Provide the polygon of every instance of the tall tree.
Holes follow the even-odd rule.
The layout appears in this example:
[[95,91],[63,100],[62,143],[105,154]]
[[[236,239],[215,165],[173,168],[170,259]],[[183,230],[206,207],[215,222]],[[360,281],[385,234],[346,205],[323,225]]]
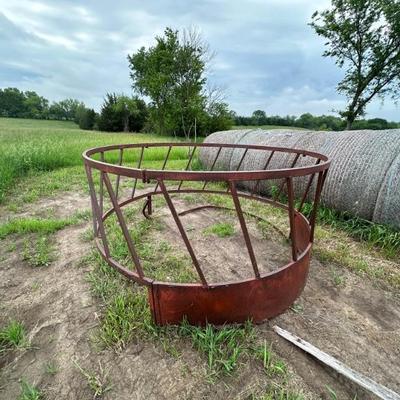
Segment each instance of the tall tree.
[[48,112],[48,100],[43,97],[38,95],[35,91],[26,91],[24,94],[25,98],[24,103],[26,109],[26,113],[24,116],[29,118],[42,119],[46,119]]
[[151,117],[159,133],[183,132],[184,136],[189,137],[194,125],[194,121],[205,107],[202,90],[206,80],[204,73],[208,59],[208,49],[198,33],[194,31],[185,32],[181,37],[178,32],[166,27],[163,37],[156,37],[156,45],[147,49],[143,47],[136,53],[128,57],[133,83],[133,87],[139,94],[147,96],[151,99]]
[[25,112],[26,112],[25,97],[23,92],[16,88],[5,88],[0,90],[0,116],[7,117],[22,117]]
[[335,58],[337,66],[346,68],[345,76],[338,86],[338,91],[348,97],[348,105],[340,114],[347,119],[347,129],[351,128],[354,121],[357,117],[364,115],[367,104],[376,96],[383,98],[389,95],[395,99],[399,98],[400,80],[400,0],[332,0],[331,8],[321,12],[314,12],[310,25],[315,29],[316,33],[326,39],[326,49],[323,55]]
[[123,95],[118,95],[114,93],[108,93],[104,100],[98,120],[98,126],[101,131],[111,131],[115,132],[119,131],[132,132],[137,132],[143,129],[147,115],[147,108],[144,101],[135,97],[130,97]]
[[88,130],[92,130],[94,127],[96,119],[96,112],[92,109],[87,108],[83,109],[79,109],[79,120],[78,122],[80,129]]
[[120,114],[122,120],[123,128],[123,132],[129,132],[129,120],[139,114],[139,111],[135,99],[130,98],[124,95],[118,96],[118,97],[114,106],[115,111]]
[[261,110],[255,110],[252,115],[252,117],[254,125],[262,125],[266,124],[266,115],[265,111]]
[[64,120],[77,120],[81,111],[85,108],[84,103],[79,101],[75,99],[68,98],[59,102],[53,102],[49,109],[49,115],[51,119]]

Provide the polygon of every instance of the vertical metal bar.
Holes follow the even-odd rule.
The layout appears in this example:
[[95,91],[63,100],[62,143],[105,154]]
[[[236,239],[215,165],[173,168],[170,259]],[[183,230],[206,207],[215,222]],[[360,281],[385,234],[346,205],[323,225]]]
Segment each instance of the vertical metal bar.
[[258,268],[256,259],[247,228],[246,224],[241,207],[236,188],[234,181],[229,181],[229,184],[233,201],[236,209],[237,214],[241,227],[244,238],[253,268],[256,278],[260,278],[260,274]]
[[[120,179],[120,174],[117,175],[116,184],[116,190],[115,188],[116,195],[117,200],[118,198],[119,191]],[[119,158],[118,165],[120,166],[122,165],[123,155],[123,148],[120,148],[119,154]]]
[[174,206],[170,196],[165,186],[164,181],[159,180],[159,185],[176,224],[184,242],[191,257],[194,265],[198,274],[203,285],[208,286],[205,277],[196,257],[194,251],[188,238],[185,230],[181,222],[177,212]]
[[[242,156],[236,169],[236,171],[239,171],[242,163],[248,151],[248,148],[246,148]],[[228,185],[227,193],[228,193],[230,189]]]
[[[220,146],[216,156],[211,167],[209,171],[213,171],[213,169],[220,154],[222,149],[222,146]],[[203,186],[202,190],[204,190],[208,182],[209,181],[205,181],[204,185]]]
[[[311,186],[314,179],[315,173],[310,176],[310,177],[306,188],[304,193],[300,204],[298,208],[298,212],[301,212]],[[321,159],[318,159],[315,165],[317,165],[320,163]]]
[[[162,170],[164,170],[171,151],[172,146],[170,145],[166,156],[162,167]],[[158,188],[159,185],[158,180],[154,189],[154,192],[156,192]]]
[[91,185],[90,184],[90,180],[89,173],[91,176],[90,167],[86,165],[86,162],[84,165],[88,181],[89,185],[89,191],[92,208],[92,212],[93,228],[94,237],[98,237],[98,231],[97,218],[95,213],[95,209],[94,198]]
[[123,215],[120,208],[116,198],[109,178],[107,173],[104,173],[104,181],[107,189],[120,226],[128,247],[130,253],[133,261],[136,267],[137,272],[140,278],[143,278],[144,275],[139,258],[134,246],[128,229]]
[[239,171],[240,168],[242,163],[243,162],[246,155],[248,151],[248,148],[246,148],[242,156],[238,165],[236,169],[236,171]]
[[[194,146],[193,150],[190,156],[187,164],[185,170],[186,171],[188,170],[192,161],[192,159],[197,148],[197,146]],[[181,180],[179,185],[178,186],[178,191],[179,191],[182,185],[183,181],[184,180]]]
[[[282,191],[285,184],[285,180],[283,180],[282,184],[281,184],[279,189],[276,195],[273,200],[276,202],[279,198],[279,195],[280,197]],[[300,156],[300,153],[297,153],[297,154],[290,167],[290,168],[294,168],[295,165],[297,161]]]
[[[104,203],[104,190],[103,177],[103,173],[104,172],[100,171],[100,189],[99,193],[100,205],[100,211],[101,215],[103,215]],[[100,158],[103,163],[105,161],[104,152],[100,152]]]
[[320,200],[323,184],[326,178],[327,172],[329,171],[325,170],[327,171],[322,172],[324,171],[319,172],[318,177],[317,185],[315,195],[313,207],[312,212],[310,219],[310,242],[313,242],[314,240],[315,225],[317,213],[318,205]]
[[[257,191],[260,184],[261,180],[257,180],[256,184],[252,191],[251,192],[251,196],[255,196],[254,195]],[[266,170],[275,152],[274,150],[273,150],[270,155],[265,165],[264,166],[263,170]]]
[[293,261],[297,261],[297,254],[296,231],[295,219],[294,204],[294,198],[293,185],[293,181],[291,177],[287,178],[286,179],[287,188],[288,192],[288,207],[290,227],[290,233],[292,252],[292,257]]
[[[95,190],[93,178],[91,168],[85,164],[85,168],[87,176],[89,186],[89,190],[91,199],[93,215],[93,221],[94,233],[95,237],[98,237],[98,231],[100,231],[100,236],[102,240],[103,245],[105,254],[108,259],[110,257],[110,253],[103,224],[102,215],[97,198]],[[96,223],[97,220],[97,225]]]
[[[144,150],[144,146],[142,146],[141,149],[140,157],[138,163],[137,167],[138,169],[142,166],[141,165],[143,158]],[[134,185],[132,191],[131,198],[133,198],[135,193],[138,178],[135,178]]]

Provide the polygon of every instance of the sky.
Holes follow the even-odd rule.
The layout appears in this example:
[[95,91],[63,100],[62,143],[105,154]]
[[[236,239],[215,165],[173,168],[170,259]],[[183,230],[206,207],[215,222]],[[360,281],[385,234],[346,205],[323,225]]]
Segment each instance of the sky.
[[[331,59],[322,57],[325,42],[316,35],[308,24],[314,11],[329,6],[329,0],[177,0],[137,1],[133,0],[93,1],[55,1],[0,0],[0,87],[16,87],[22,90],[33,90],[54,102],[71,97],[84,101],[86,105],[98,110],[106,92],[132,94],[127,57],[143,46],[147,47],[154,44],[154,37],[162,34],[167,26],[176,29],[197,28],[215,54],[208,72],[210,85],[221,87],[225,93],[225,100],[239,115],[250,115],[256,109],[266,110],[267,115],[300,115],[306,112],[317,114],[332,114],[334,110],[344,109],[346,99],[335,91],[343,73]],[[389,100],[376,100],[367,107],[367,118],[381,117],[391,120],[400,120],[400,108]]]

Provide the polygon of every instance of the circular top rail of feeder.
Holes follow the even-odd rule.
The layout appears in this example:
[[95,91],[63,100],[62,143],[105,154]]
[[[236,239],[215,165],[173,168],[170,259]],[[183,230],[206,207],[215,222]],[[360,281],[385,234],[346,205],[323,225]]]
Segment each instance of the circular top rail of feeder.
[[[305,285],[308,274],[318,205],[330,161],[325,155],[306,150],[260,145],[242,144],[169,142],[146,143],[111,145],[89,149],[82,154],[87,174],[92,205],[94,236],[98,250],[108,264],[129,279],[147,287],[149,303],[154,322],[159,325],[176,324],[186,319],[192,324],[243,322],[249,319],[260,322],[284,312],[300,295]],[[205,208],[227,208],[222,206],[206,205],[178,212],[169,194],[200,192],[231,196],[240,226],[255,277],[237,281],[209,282],[200,265],[180,217]],[[158,281],[146,276],[123,214],[121,208],[135,201],[146,200],[142,210],[144,217],[150,218],[152,211],[152,197],[156,195],[163,195],[200,279],[197,283],[183,283]],[[291,252],[288,263],[271,272],[260,272],[250,236],[244,218],[244,214],[263,219],[242,210],[238,197],[261,202],[286,209],[289,217]],[[103,222],[113,213],[115,213],[134,265],[134,270],[126,267],[113,258],[108,245],[108,235]],[[222,149],[243,150],[235,170],[214,170]],[[185,170],[165,170],[172,148],[189,147],[188,157]],[[161,169],[141,168],[145,149],[167,148],[167,153],[157,160],[163,163]],[[267,152],[263,170],[240,169],[245,158],[251,150]],[[262,196],[257,190],[262,180],[284,179],[276,196],[272,199]],[[189,169],[196,150],[203,151],[207,148],[215,148],[206,168],[194,171]],[[131,195],[124,200],[119,199],[120,176],[133,178],[134,182]],[[136,168],[123,165],[128,159],[123,156],[131,149],[140,149],[140,154]],[[295,192],[293,182],[296,177],[309,180],[295,190],[305,187],[300,204],[296,205],[295,198],[299,192]],[[267,169],[276,152],[288,157],[278,159],[278,165],[290,164],[286,168]],[[258,181],[250,193],[235,188],[240,181]],[[92,167],[101,172],[98,198],[91,171]],[[145,187],[140,194],[136,192],[136,183],[140,178],[145,184],[155,180],[155,187]],[[116,165],[106,161],[105,152],[119,151]],[[202,189],[182,187],[182,182],[204,181]],[[228,189],[206,188],[208,182],[225,182],[229,185]],[[307,198],[311,198],[312,207],[308,218],[301,212]],[[112,205],[108,210],[104,210],[104,192],[108,192]],[[286,183],[287,201],[281,202],[279,196]],[[117,175],[115,192],[108,173]],[[181,181],[177,187],[169,184],[167,189],[164,181]],[[308,157],[300,166],[296,165],[301,156]],[[313,179],[317,175],[317,182],[313,187]]]
[[[295,177],[309,175],[329,169],[330,161],[327,156],[316,152],[300,149],[259,145],[241,144],[205,143],[183,142],[153,142],[151,143],[142,143],[111,145],[93,148],[86,150],[82,155],[84,160],[87,165],[101,171],[124,176],[146,180],[155,179],[167,180],[202,181],[236,181],[273,179]],[[178,147],[191,147],[195,149],[200,148],[225,148],[255,150],[283,153],[290,153],[305,157],[306,156],[319,160],[318,163],[299,167],[291,167],[279,169],[245,170],[201,170],[197,171],[189,170],[183,170],[153,169],[129,167],[93,159],[93,155],[115,150],[156,148],[157,147],[165,147],[169,148]]]

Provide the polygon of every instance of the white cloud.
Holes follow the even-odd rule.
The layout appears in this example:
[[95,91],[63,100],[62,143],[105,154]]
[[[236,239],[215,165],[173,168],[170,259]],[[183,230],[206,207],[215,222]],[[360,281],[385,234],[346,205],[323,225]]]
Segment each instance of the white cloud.
[[[179,29],[196,26],[216,53],[209,76],[212,83],[226,88],[228,102],[235,111],[245,114],[260,108],[274,114],[327,113],[331,110],[343,107],[345,100],[336,93],[336,85],[343,74],[332,61],[321,57],[324,42],[315,35],[307,24],[314,10],[326,8],[330,0],[253,0],[245,2],[234,0],[198,0],[190,2],[183,0],[161,0],[150,2],[125,0],[59,1],[0,0],[0,78],[2,86],[15,86],[25,90],[32,89],[52,100],[75,96],[93,107],[99,108],[106,91],[131,93],[127,56],[141,47],[153,45],[155,35],[160,35],[167,25]],[[368,108],[369,116],[379,116],[398,120],[398,108],[389,100],[383,107],[378,100]]]

